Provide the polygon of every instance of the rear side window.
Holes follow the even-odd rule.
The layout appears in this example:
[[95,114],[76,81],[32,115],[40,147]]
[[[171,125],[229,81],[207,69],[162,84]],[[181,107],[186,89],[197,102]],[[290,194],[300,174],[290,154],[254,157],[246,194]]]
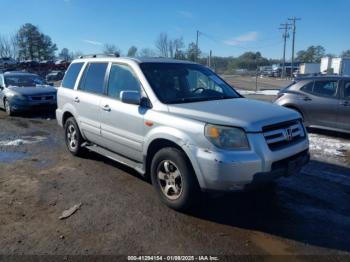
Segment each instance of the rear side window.
[[83,63],[74,63],[70,65],[66,73],[62,82],[62,87],[72,89],[74,88],[76,80],[81,69],[83,65]]
[[314,81],[312,81],[308,83],[301,88],[302,91],[309,93],[311,93],[313,89]]
[[79,89],[82,90],[98,94],[103,94],[104,92],[104,82],[108,63],[90,63],[84,73],[84,75],[80,84]]
[[338,82],[339,81],[332,81],[315,81],[313,92],[316,95],[327,96],[332,97],[330,96],[335,96],[336,94]]

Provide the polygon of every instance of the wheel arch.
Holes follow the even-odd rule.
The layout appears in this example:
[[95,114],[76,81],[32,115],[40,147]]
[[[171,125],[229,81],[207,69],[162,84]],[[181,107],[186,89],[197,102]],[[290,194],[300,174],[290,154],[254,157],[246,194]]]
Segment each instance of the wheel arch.
[[203,184],[201,182],[200,176],[198,176],[196,170],[198,170],[197,164],[193,161],[193,159],[189,150],[187,150],[185,145],[181,145],[176,139],[173,139],[169,137],[158,137],[160,138],[156,138],[149,143],[147,149],[145,157],[144,156],[145,161],[144,165],[145,171],[145,177],[150,180],[150,172],[152,160],[155,154],[160,150],[167,147],[172,147],[177,149],[184,153],[184,154],[190,165],[192,169],[193,174],[198,184],[199,185]]

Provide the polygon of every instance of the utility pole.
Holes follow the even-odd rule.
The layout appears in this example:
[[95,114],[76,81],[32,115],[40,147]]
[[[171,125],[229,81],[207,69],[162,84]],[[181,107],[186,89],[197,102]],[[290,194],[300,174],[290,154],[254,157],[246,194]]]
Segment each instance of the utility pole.
[[286,23],[282,24],[281,25],[280,30],[284,30],[283,35],[284,41],[283,58],[283,63],[282,74],[282,78],[284,78],[286,73],[286,68],[285,64],[286,60],[286,46],[287,38],[289,38],[289,34],[288,31],[290,28],[290,24]]
[[211,68],[212,52],[212,50],[210,50],[209,55],[208,63],[208,67]]
[[199,49],[198,43],[200,31],[198,29],[196,32],[196,59],[194,60],[198,61]]
[[296,21],[302,20],[300,19],[302,18],[291,17],[293,18],[288,18],[289,21],[292,21],[293,34],[292,43],[292,57],[291,59],[292,73],[294,69],[294,60],[295,44],[296,27]]

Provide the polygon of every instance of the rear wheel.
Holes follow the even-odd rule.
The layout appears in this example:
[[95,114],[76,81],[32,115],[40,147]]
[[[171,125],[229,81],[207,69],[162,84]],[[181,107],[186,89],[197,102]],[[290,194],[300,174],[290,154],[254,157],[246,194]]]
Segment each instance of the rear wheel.
[[164,203],[171,208],[182,211],[187,209],[199,200],[200,193],[199,186],[194,173],[192,167],[184,153],[180,149],[170,148],[164,148],[157,152],[153,158],[151,166],[151,173],[152,183],[163,203]]
[[73,155],[78,156],[82,155],[84,152],[84,148],[80,147],[84,141],[77,124],[74,118],[72,117],[71,117],[66,120],[65,125],[65,139],[66,145],[68,149]]

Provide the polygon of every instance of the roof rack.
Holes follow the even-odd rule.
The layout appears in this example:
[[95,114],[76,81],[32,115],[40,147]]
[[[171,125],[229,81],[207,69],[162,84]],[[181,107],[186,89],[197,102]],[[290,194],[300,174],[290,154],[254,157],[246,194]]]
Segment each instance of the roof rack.
[[120,57],[120,53],[118,52],[110,54],[96,54],[82,55],[78,57],[79,59],[86,58],[90,58],[105,57]]

